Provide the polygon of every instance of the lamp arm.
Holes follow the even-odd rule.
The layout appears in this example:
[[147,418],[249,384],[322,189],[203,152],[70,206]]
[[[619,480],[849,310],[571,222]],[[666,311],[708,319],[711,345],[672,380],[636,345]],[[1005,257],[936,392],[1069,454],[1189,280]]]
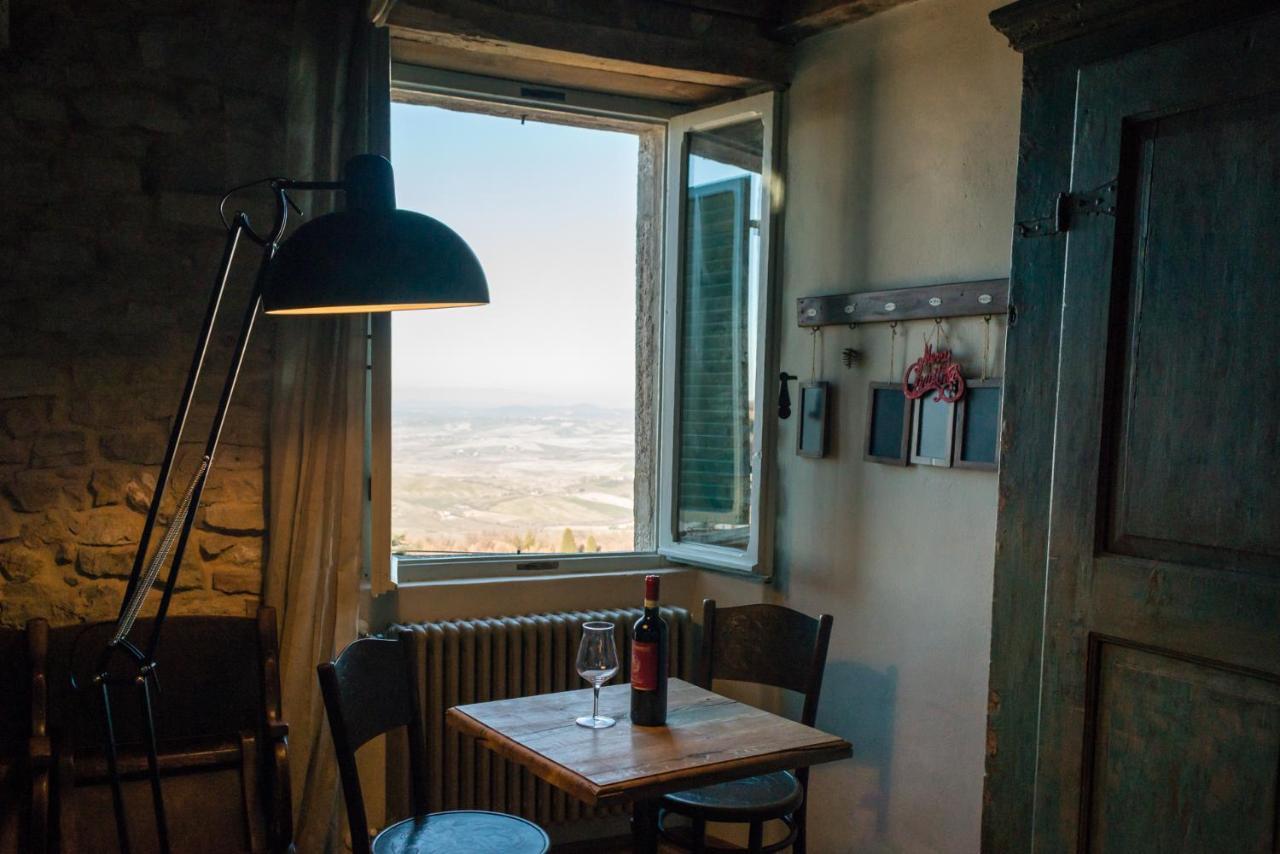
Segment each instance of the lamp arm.
[[161,504],[168,487],[174,460],[190,411],[192,401],[206,358],[213,328],[241,237],[248,228],[248,221],[244,214],[238,214],[228,231],[223,254],[211,296],[203,319],[186,381],[181,396],[142,531],[118,617],[113,640],[104,650],[97,666],[98,671],[104,670],[111,653],[132,626],[132,619],[125,619],[136,598],[140,604],[147,591],[139,592],[145,559],[157,520]]
[[189,511],[183,520],[170,563],[170,569],[145,650],[146,662],[153,662],[161,631],[177,581],[178,574],[207,478],[213,464],[217,446],[257,317],[261,309],[263,285],[269,265],[278,246],[274,241],[263,245],[259,266],[221,393],[206,442],[201,464],[189,490]]

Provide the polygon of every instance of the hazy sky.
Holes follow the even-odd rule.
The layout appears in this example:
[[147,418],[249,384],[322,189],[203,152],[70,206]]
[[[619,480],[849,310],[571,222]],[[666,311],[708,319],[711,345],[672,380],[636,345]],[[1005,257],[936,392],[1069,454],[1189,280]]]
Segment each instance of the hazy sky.
[[392,103],[392,152],[399,206],[434,216],[458,232],[477,254],[489,281],[491,304],[485,307],[393,313],[393,388],[399,400],[473,401],[492,396],[500,403],[590,403],[628,408],[634,404],[635,225],[638,140],[634,135],[581,129]]

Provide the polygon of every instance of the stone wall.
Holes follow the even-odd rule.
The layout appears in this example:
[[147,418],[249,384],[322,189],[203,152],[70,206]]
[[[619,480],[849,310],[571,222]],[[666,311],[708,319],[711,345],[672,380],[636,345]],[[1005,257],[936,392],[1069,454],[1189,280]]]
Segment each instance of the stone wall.
[[[9,43],[0,56],[0,625],[19,625],[38,615],[63,623],[115,617],[224,239],[216,208],[225,188],[282,171],[289,0],[151,0],[12,0]],[[255,608],[261,587],[271,321],[259,322],[180,577],[173,613],[244,613]],[[246,295],[247,274],[235,277],[192,421],[171,493],[184,488],[199,454]],[[242,266],[248,274],[253,254],[245,252]]]

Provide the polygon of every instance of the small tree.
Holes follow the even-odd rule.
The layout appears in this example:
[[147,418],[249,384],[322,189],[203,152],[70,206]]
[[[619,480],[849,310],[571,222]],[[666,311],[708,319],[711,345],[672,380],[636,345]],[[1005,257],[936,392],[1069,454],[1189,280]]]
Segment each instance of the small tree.
[[561,538],[559,551],[562,553],[573,553],[577,551],[576,541],[573,533],[570,528],[565,528]]
[[593,553],[601,551],[599,545],[593,534],[589,534],[585,543],[585,551],[588,553]]

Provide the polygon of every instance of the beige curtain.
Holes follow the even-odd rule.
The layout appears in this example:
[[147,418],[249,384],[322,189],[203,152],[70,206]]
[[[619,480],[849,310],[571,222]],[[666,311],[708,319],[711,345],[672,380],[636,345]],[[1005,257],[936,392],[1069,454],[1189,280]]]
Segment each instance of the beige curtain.
[[[331,658],[356,636],[359,584],[366,561],[365,525],[367,404],[367,315],[285,319],[277,322],[270,426],[268,563],[263,596],[279,615],[284,714],[290,725],[290,762],[297,848],[306,853],[341,850],[342,810],[334,755],[316,679],[315,665]],[[389,153],[389,58],[386,32],[369,24],[363,0],[298,0],[295,6],[289,70],[287,175],[300,179],[326,179],[340,175],[344,160],[358,152]],[[299,200],[311,218],[334,202],[323,192]]]

